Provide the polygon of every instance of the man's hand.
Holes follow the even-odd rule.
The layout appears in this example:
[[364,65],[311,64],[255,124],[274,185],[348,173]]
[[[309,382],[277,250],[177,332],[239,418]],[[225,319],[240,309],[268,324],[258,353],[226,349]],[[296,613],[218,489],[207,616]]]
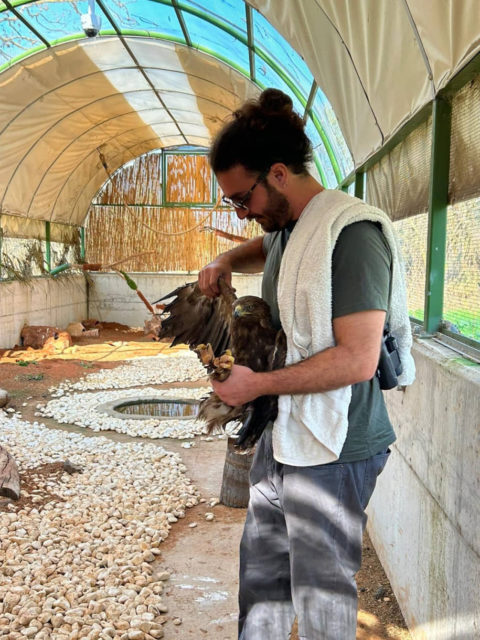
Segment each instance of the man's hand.
[[251,401],[261,395],[258,391],[257,374],[249,368],[241,365],[234,365],[230,375],[226,381],[220,382],[213,380],[211,382],[214,390],[224,403],[230,406],[239,406]]
[[221,256],[220,256],[204,267],[199,273],[198,281],[200,289],[206,296],[213,298],[219,295],[220,293],[218,282],[219,277],[223,277],[226,283],[231,287],[232,277],[232,268],[230,262]]

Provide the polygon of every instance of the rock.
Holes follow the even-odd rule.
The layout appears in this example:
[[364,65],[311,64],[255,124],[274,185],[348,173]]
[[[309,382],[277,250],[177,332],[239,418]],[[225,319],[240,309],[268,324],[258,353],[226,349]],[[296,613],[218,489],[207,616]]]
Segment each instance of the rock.
[[43,347],[47,340],[49,338],[53,337],[59,333],[59,329],[51,326],[27,326],[29,325],[23,327],[20,335],[21,341],[21,345],[26,348],[30,347],[34,349],[39,349]]
[[162,581],[166,581],[170,579],[170,573],[166,571],[161,571],[157,576],[157,580]]
[[58,353],[63,351],[69,347],[73,344],[71,337],[69,333],[65,331],[59,331],[54,335],[48,338],[44,344],[43,348],[47,351],[54,353]]
[[9,400],[9,396],[7,391],[3,389],[0,389],[0,407],[5,407]]
[[152,318],[148,320],[145,320],[144,325],[144,335],[152,335],[152,337],[158,337],[161,329],[162,323],[161,319],[160,314],[153,314]]
[[83,469],[80,465],[75,465],[71,463],[68,459],[63,462],[63,467],[66,472],[71,475],[75,473],[83,473]]
[[374,597],[375,597],[376,600],[380,600],[386,593],[386,589],[382,586],[380,586],[375,593]]
[[94,328],[86,330],[82,333],[83,337],[95,338],[99,337],[99,328]]
[[81,336],[84,332],[85,328],[81,322],[71,322],[73,323],[69,323],[65,330],[73,337],[77,337]]
[[98,328],[100,329],[102,325],[101,324],[97,319],[93,319],[89,318],[89,319],[82,320],[82,324],[86,330],[88,330],[94,328]]

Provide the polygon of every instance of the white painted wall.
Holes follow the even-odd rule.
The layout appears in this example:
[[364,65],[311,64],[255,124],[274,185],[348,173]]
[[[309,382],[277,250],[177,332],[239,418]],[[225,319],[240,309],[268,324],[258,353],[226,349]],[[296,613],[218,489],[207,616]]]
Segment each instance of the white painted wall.
[[[144,321],[150,317],[148,310],[134,291],[130,289],[122,277],[113,273],[94,273],[89,273],[92,284],[89,289],[89,316],[105,322],[116,322],[138,327],[144,327]],[[139,289],[150,303],[155,301],[180,286],[197,280],[198,273],[129,273],[130,277],[135,281]],[[237,295],[261,295],[261,275],[255,275],[234,274],[233,279],[233,285],[237,291]]]
[[85,277],[82,275],[68,277],[48,278],[41,277],[32,279],[28,284],[17,282],[0,282],[0,348],[10,348],[20,343],[20,332],[25,324],[55,326],[61,329],[66,327],[70,322],[85,319],[87,314],[87,295]]
[[457,353],[433,341],[415,343],[414,353],[417,369],[417,381],[404,392],[393,390],[386,393],[389,410],[398,438],[384,472],[380,477],[369,508],[369,533],[388,576],[414,638],[420,640],[480,640],[480,369],[478,365],[468,366]]

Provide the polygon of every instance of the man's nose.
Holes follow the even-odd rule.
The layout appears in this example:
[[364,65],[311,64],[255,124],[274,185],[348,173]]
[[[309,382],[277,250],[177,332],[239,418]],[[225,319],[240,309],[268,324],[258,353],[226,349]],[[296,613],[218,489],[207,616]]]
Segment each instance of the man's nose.
[[235,207],[235,211],[238,218],[242,220],[246,218],[247,217],[249,212],[248,208],[239,207]]

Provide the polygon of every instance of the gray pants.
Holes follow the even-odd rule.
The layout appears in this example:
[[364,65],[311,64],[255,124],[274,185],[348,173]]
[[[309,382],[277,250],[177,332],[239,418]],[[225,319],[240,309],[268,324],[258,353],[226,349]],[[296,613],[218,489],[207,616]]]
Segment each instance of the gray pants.
[[267,429],[258,443],[250,474],[250,498],[245,527],[240,547],[239,640],[287,640],[290,636],[294,618],[298,617],[299,639],[304,640],[354,640],[356,635],[357,595],[355,575],[361,564],[362,538],[367,518],[364,510],[374,489],[378,475],[383,469],[390,453],[384,452],[358,462],[301,467],[284,465],[275,461],[272,452],[271,429]]

